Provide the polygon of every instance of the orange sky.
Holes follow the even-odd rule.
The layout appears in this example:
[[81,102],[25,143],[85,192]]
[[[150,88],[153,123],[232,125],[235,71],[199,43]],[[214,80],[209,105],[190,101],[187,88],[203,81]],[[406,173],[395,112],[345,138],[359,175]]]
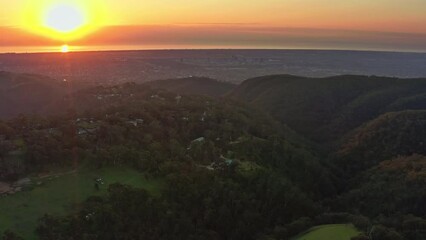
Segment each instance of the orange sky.
[[[12,1],[0,0],[0,47],[13,46],[27,46],[56,45],[66,43],[77,45],[127,45],[180,47],[226,47],[281,48],[321,48],[399,50],[426,51],[426,0],[420,0],[258,0],[83,0],[16,0]],[[34,20],[44,14],[45,9],[56,3],[65,3],[74,5],[83,12],[88,20],[86,30],[79,30],[66,37],[58,38],[54,32],[38,29],[42,23]],[[29,15],[33,17],[29,20],[25,20]]]

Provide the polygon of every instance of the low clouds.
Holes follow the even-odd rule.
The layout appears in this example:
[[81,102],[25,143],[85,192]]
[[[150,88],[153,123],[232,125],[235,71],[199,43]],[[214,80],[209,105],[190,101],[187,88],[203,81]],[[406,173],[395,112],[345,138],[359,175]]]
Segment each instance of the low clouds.
[[[426,34],[381,32],[325,29],[291,28],[268,26],[264,26],[257,24],[219,24],[193,24],[171,25],[145,25],[123,26],[111,26],[105,27],[81,39],[68,43],[80,46],[130,46],[136,46],[149,48],[153,47],[160,48],[290,48],[323,49],[346,49],[379,50],[418,51],[426,51]],[[2,27],[0,31],[0,46],[4,47],[11,46],[56,46],[64,43],[27,33],[16,28]]]

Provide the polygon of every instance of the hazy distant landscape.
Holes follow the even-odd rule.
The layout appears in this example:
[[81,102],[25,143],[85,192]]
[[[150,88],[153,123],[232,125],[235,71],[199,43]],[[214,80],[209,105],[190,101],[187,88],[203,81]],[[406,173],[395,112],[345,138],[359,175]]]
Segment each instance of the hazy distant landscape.
[[65,54],[51,53],[16,54],[0,54],[0,70],[21,73],[35,73],[59,79],[94,84],[115,84],[127,82],[144,82],[153,80],[194,76],[201,76],[234,83],[239,83],[249,78],[260,76],[276,74],[289,74],[301,76],[318,77],[341,75],[370,75],[409,78],[426,76],[426,69],[423,65],[426,61],[426,53],[405,53],[354,51],[295,50],[148,50],[144,51],[87,52],[77,52]]

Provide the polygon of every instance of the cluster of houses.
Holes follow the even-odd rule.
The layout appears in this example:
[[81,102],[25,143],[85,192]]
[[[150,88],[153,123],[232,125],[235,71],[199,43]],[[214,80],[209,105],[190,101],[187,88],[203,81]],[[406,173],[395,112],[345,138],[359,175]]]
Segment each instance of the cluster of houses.
[[[153,95],[151,95],[151,99],[155,99],[163,101],[167,100],[165,98],[160,96],[161,95],[155,94]],[[175,97],[176,103],[177,104],[179,105],[182,99],[182,96],[181,95],[178,95]]]
[[106,98],[120,97],[123,95],[119,94],[96,94],[95,97],[99,100],[108,99]]
[[[209,165],[205,166],[200,166],[209,170],[214,171],[224,170],[228,169],[235,164],[239,163],[238,162],[237,160],[227,158],[222,155],[221,155],[219,159],[213,162]],[[191,150],[192,145],[194,144],[201,143],[205,142],[205,137],[202,137],[195,139],[192,141],[191,142],[187,149],[187,150]],[[220,138],[215,139],[218,140],[220,140]]]
[[157,99],[163,101],[166,99],[162,97],[157,94],[154,95],[151,95],[151,99]]
[[88,222],[93,216],[94,218],[95,213],[93,212],[89,213],[85,216],[85,218]]
[[203,143],[205,140],[205,138],[203,137],[199,137],[201,138],[194,139],[187,148],[187,150],[190,150],[193,144],[199,143]]
[[100,177],[99,177],[95,179],[95,183],[102,185],[104,185],[104,180]]
[[207,166],[203,166],[207,169],[213,171],[221,171],[229,169],[229,168],[235,164],[237,164],[237,160],[230,159],[223,156],[220,156],[220,158],[209,165]]
[[98,122],[96,119],[92,118],[77,118],[75,121],[76,126],[78,126],[77,130],[77,134],[81,136],[83,135],[87,135],[96,133],[97,132],[99,128],[97,122]]
[[[122,97],[123,95],[118,88],[113,88],[107,93],[97,93],[93,95],[97,100],[102,100],[112,98]],[[133,96],[133,94],[130,95]]]
[[[0,182],[0,196],[3,196],[12,195],[19,192],[24,191],[22,190],[26,187],[28,187],[34,184],[30,178],[25,178],[10,184],[11,183]],[[41,182],[40,182],[37,184],[41,184]]]
[[[77,130],[77,134],[81,136],[88,135],[96,133],[99,129],[99,121],[96,120],[92,118],[79,118],[75,120],[76,125],[78,126]],[[136,118],[138,119],[130,119],[126,121],[125,122],[130,125],[136,127],[137,127],[144,124],[144,120],[140,118]],[[109,115],[105,116],[108,117],[108,116]]]
[[136,119],[132,120],[129,120],[125,122],[127,123],[135,127],[136,127],[143,124],[144,122],[144,120],[142,119]]

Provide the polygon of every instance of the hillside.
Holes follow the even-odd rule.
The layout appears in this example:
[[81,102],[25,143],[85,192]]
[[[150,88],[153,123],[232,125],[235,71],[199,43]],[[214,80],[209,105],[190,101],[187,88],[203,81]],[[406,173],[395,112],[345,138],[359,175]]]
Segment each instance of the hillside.
[[187,77],[189,78],[184,78],[163,80],[153,81],[145,84],[154,88],[168,89],[167,90],[182,94],[196,94],[209,96],[213,97],[217,97],[222,96],[228,93],[237,86],[233,84],[225,82],[221,82],[213,79],[200,77]]
[[366,169],[377,164],[381,161],[394,157],[415,154],[426,154],[426,111],[416,110],[418,111],[410,110],[412,111],[393,112],[384,114],[362,126],[347,136],[338,153],[341,164],[350,169],[351,173],[359,170]]
[[[134,213],[133,223],[125,221],[125,227],[137,223],[155,230],[157,237],[143,236],[147,239],[176,239],[176,232],[168,230],[168,222],[183,223],[178,229],[185,229],[187,222],[179,220],[181,216],[191,219],[203,219],[203,215],[209,217],[191,228],[203,228],[203,233],[210,231],[225,238],[238,234],[241,239],[251,239],[254,235],[262,233],[276,224],[285,224],[302,216],[314,214],[320,210],[313,200],[335,194],[334,178],[315,153],[288,134],[286,129],[268,115],[249,106],[227,99],[216,99],[204,96],[182,95],[180,101],[176,100],[177,93],[149,88],[143,85],[126,84],[117,86],[89,88],[70,95],[63,103],[72,101],[74,106],[64,114],[55,116],[23,117],[1,122],[4,129],[10,129],[0,139],[0,182],[9,187],[6,198],[22,196],[34,196],[34,202],[51,202],[47,212],[53,215],[63,211],[62,204],[71,202],[63,199],[49,198],[35,194],[51,184],[37,185],[38,178],[30,178],[41,174],[57,174],[57,168],[73,172],[80,168],[88,172],[86,176],[96,176],[96,169],[126,167],[144,173],[146,179],[160,178],[166,182],[160,196],[149,196],[140,189],[131,189],[111,185],[108,193],[113,197],[104,199],[107,205],[91,210],[91,204],[81,213],[83,222],[67,226],[62,229],[88,223],[85,217],[91,212],[107,211],[109,202],[117,204],[118,197],[132,201],[123,208],[113,208],[112,215],[118,226],[125,219],[120,215],[126,210]],[[40,214],[33,204],[26,204],[25,210],[19,213],[11,212],[0,220],[0,233],[9,227],[20,234],[27,234],[12,217],[23,216],[29,211]],[[95,190],[92,178],[84,176],[84,182],[72,181],[68,187],[79,194],[80,183],[84,185],[83,197]],[[142,209],[134,205],[143,206],[154,202],[161,204],[152,206],[160,216],[145,217]],[[118,229],[102,230],[96,227],[79,233],[90,234],[92,230],[101,235],[111,235]],[[29,188],[22,189],[17,183],[26,178],[36,182]],[[132,228],[128,233],[132,239],[141,234],[141,228]],[[189,233],[185,230],[178,230],[179,239],[186,239]],[[67,196],[67,189],[55,189],[58,196]],[[41,223],[39,227],[54,231],[53,225]],[[12,208],[15,201],[9,199],[4,209]],[[224,209],[223,213],[211,215],[213,209]],[[39,215],[30,217],[32,226]],[[228,220],[226,226],[222,225],[224,215]],[[40,231],[40,239],[49,239]],[[108,174],[102,174],[102,178],[108,181]],[[259,228],[246,228],[255,223]],[[118,195],[114,195],[114,188],[119,189]],[[238,202],[239,208],[232,207]],[[49,211],[56,208],[62,211]],[[82,239],[81,235],[73,239]],[[246,219],[246,215],[254,216]],[[177,214],[167,214],[171,211]]]
[[62,98],[66,92],[65,83],[46,77],[38,75],[24,74],[17,74],[5,72],[0,72],[0,118],[4,118],[16,116],[22,114],[44,113],[50,105]]
[[[76,101],[81,101],[74,98],[72,93],[76,93],[82,89],[91,89],[92,86],[82,83],[77,84],[72,84],[68,82],[56,80],[42,75],[24,74],[20,74],[5,72],[0,72],[0,118],[8,118],[17,116],[20,114],[52,114],[61,113],[68,109]],[[230,83],[220,82],[212,79],[191,77],[189,78],[162,80],[147,83],[142,85],[152,88],[162,89],[172,91],[181,94],[189,94],[202,95],[214,97],[220,97],[231,91],[236,86]]]
[[[403,239],[426,239],[426,233],[423,229],[426,229],[426,209],[424,203],[426,196],[426,188],[424,187],[426,182],[426,157],[423,155],[413,155],[411,156],[400,156],[383,162],[363,174],[353,182],[352,190],[345,194],[339,197],[337,203],[333,206],[339,206],[338,210],[351,208],[355,212],[359,212],[372,218],[388,218],[388,223],[395,229],[407,237]],[[400,238],[388,238],[391,239],[402,239]]]
[[228,96],[254,104],[269,111],[274,116],[298,132],[318,141],[330,141],[338,139],[346,133],[368,121],[373,119],[385,112],[412,109],[426,109],[425,95],[426,79],[403,79],[380,77],[352,76],[340,76],[324,78],[307,78],[288,75],[275,75],[246,80]]

